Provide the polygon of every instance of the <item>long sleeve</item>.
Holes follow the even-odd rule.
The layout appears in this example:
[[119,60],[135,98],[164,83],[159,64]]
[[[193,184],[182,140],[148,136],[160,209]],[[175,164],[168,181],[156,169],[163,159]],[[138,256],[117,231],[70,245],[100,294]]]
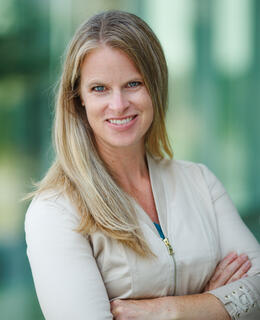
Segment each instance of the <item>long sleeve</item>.
[[216,289],[208,292],[217,297],[225,306],[230,315],[233,320],[237,319],[254,320],[260,319],[260,248],[259,244],[252,234],[243,222],[222,184],[220,182],[209,169],[203,165],[199,165],[208,185],[215,211],[218,226],[220,250],[221,250],[221,259],[225,257],[230,251],[236,251],[238,254],[243,253],[247,254],[252,264],[252,266],[248,272],[248,277],[234,282]]
[[27,247],[27,253],[31,267],[36,290],[39,302],[46,320],[56,320],[60,319],[67,320],[84,320],[88,319],[97,320],[101,319],[108,320],[112,319],[109,301],[103,281],[92,253],[92,249],[87,239],[75,231],[78,221],[76,215],[67,208],[49,199],[42,199],[41,197],[33,200],[26,214],[25,226]]

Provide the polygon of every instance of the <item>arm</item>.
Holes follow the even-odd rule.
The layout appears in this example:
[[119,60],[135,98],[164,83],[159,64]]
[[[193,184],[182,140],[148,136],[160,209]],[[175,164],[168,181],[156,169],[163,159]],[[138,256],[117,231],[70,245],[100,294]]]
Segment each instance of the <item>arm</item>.
[[[215,211],[217,224],[219,229],[219,238],[221,250],[221,257],[222,261],[207,286],[208,293],[175,297],[166,297],[149,300],[117,300],[111,303],[111,309],[116,320],[120,320],[122,315],[131,314],[133,319],[164,319],[211,320],[238,319],[253,320],[260,319],[260,277],[258,276],[260,271],[260,250],[259,245],[251,233],[242,221],[222,185],[212,173],[204,166],[200,165],[201,170],[207,184]],[[250,261],[249,265],[244,264],[247,260],[243,260],[241,253],[248,255]],[[224,258],[229,252],[238,252],[238,256]],[[245,273],[249,270],[248,277],[244,277]]]
[[31,267],[36,290],[39,302],[44,315],[47,320],[55,320],[59,319],[68,320],[104,319],[111,320],[110,306],[105,287],[93,256],[91,247],[87,239],[74,230],[78,223],[76,215],[60,205],[50,200],[44,200],[40,198],[33,201],[28,210],[26,216],[25,226],[27,247],[27,252]]
[[[198,319],[202,320],[219,319],[224,320],[230,318],[222,303],[215,297],[209,294],[198,294],[194,295],[165,297],[155,299],[137,300],[116,300],[111,303],[111,310],[116,320],[125,319],[121,317],[132,317],[132,319],[150,319],[162,320],[185,319],[194,320]],[[247,276],[246,272],[250,269],[250,262],[248,266],[245,262],[249,261],[246,256],[242,255],[238,256],[233,252],[224,258],[218,265],[212,277],[204,290],[214,289],[232,281],[237,278],[239,279]]]
[[116,300],[111,303],[111,310],[115,320],[125,320],[129,319],[136,320],[203,320],[229,320],[230,318],[224,307],[222,305],[220,301],[210,294],[194,294],[196,295],[178,296],[171,296],[153,299],[141,300]]
[[260,318],[260,247],[257,241],[243,222],[223,186],[213,173],[201,164],[200,167],[207,183],[215,210],[219,233],[219,237],[221,253],[221,259],[230,251],[236,251],[238,254],[243,253],[247,254],[252,265],[248,273],[248,277],[224,285],[208,292],[220,300],[230,315],[232,319],[238,319],[236,318],[252,320]]

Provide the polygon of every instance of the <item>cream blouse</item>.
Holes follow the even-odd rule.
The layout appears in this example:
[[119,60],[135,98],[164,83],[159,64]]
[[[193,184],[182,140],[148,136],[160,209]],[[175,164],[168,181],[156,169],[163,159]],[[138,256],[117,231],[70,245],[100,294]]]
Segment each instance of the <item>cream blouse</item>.
[[109,301],[118,298],[123,299],[152,298],[164,296],[201,293],[206,284],[211,277],[219,261],[232,251],[247,254],[252,262],[252,266],[248,273],[248,277],[211,291],[223,303],[233,319],[260,320],[260,245],[242,221],[221,183],[204,165],[184,161],[168,160],[157,161],[148,156],[148,164],[153,193],[160,224],[164,234],[168,239],[173,249],[172,256],[150,218],[136,202],[135,204],[139,222],[145,237],[156,257],[147,259],[139,257],[131,250],[100,232],[84,237],[75,231],[80,219],[76,210],[66,196],[56,196],[50,192],[34,198],[26,214],[25,226],[28,255],[38,298],[44,315],[47,320],[109,320],[113,319],[110,309]]

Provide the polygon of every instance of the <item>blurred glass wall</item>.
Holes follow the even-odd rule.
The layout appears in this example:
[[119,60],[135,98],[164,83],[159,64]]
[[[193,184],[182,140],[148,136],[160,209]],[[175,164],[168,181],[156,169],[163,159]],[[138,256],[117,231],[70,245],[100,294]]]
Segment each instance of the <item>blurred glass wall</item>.
[[64,51],[70,39],[78,25],[93,14],[106,9],[119,9],[136,13],[149,23],[160,39],[167,57],[170,74],[170,99],[168,117],[168,126],[176,158],[205,163],[221,180],[229,192],[242,217],[257,238],[260,239],[260,136],[259,130],[260,110],[260,18],[260,2],[256,0],[120,0],[73,1],[69,0],[0,0],[0,181],[0,318],[4,320],[38,320],[43,319],[34,290],[30,270],[26,256],[23,226],[24,216],[28,204],[18,200],[31,189],[31,182],[41,178],[53,159],[51,144],[51,124],[53,108],[53,100]]

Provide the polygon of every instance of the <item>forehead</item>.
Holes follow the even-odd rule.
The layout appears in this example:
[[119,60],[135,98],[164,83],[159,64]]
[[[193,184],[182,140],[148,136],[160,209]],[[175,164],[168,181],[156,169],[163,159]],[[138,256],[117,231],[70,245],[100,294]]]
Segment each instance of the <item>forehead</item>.
[[108,78],[121,76],[122,77],[128,76],[130,77],[141,76],[137,68],[134,63],[131,59],[125,52],[121,50],[116,48],[112,48],[108,46],[101,46],[93,50],[84,58],[81,68],[81,77],[87,77],[88,79],[97,77]]

